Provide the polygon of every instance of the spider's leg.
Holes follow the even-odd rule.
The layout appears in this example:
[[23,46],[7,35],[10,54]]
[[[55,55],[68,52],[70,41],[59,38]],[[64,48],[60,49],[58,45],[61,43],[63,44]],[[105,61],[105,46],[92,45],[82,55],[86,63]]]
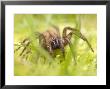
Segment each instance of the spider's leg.
[[60,37],[60,32],[58,27],[54,25],[50,25],[54,28],[55,28],[55,29],[57,32]]
[[64,58],[65,60],[65,52],[63,43],[61,39],[60,40],[60,48],[62,52]]
[[51,56],[52,55],[53,57],[53,50],[51,45],[48,45],[47,48]]
[[[73,30],[69,27],[65,27],[63,30],[63,35],[62,33],[63,38],[67,36],[71,37],[69,39],[72,37],[72,34],[69,34],[73,32]],[[67,33],[67,31],[70,31],[70,33]]]
[[[64,46],[68,44],[69,43],[69,39],[70,41],[72,37],[72,29],[70,29],[66,27],[63,29],[63,35],[62,33],[63,41]],[[66,32],[69,31],[69,33]],[[68,39],[68,40],[67,41],[67,39]]]
[[[91,45],[88,41],[86,37],[79,31],[76,29],[69,27],[65,27],[63,31],[63,38],[68,38],[70,40],[72,36],[72,34],[76,35],[77,36],[85,41],[86,41],[86,42],[90,48],[93,53],[95,51],[93,50]],[[68,31],[66,30],[70,30],[73,31],[68,34],[66,32]]]
[[86,42],[91,50],[93,53],[94,51],[91,45],[88,41],[86,37],[80,32],[78,31],[74,31],[73,34],[74,34],[85,41],[86,41]]
[[56,33],[55,31],[56,35],[55,39],[56,38],[61,39],[60,32],[59,28],[57,26],[53,25],[51,26],[55,29]]

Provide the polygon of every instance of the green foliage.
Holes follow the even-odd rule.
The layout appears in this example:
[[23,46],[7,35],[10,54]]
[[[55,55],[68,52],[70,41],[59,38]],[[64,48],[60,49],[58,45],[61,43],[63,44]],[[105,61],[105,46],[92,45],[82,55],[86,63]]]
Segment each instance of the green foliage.
[[[14,55],[14,75],[17,76],[96,76],[97,68],[97,61],[96,57],[97,55],[96,50],[97,52],[96,45],[96,33],[97,27],[96,20],[97,18],[95,14],[51,14],[16,14],[14,17],[14,43],[17,44],[27,38],[29,39],[31,43],[27,48],[26,50],[30,49],[31,51],[30,55],[25,53],[24,55],[28,55],[28,59],[19,55],[23,48],[20,48]],[[79,38],[74,35],[72,36],[70,47],[68,44],[65,48],[65,60],[64,57],[62,55],[61,50],[57,50],[53,53],[57,55],[53,58],[49,54],[49,53],[42,48],[39,44],[38,38],[36,38],[35,33],[36,32],[43,32],[52,24],[58,26],[60,29],[61,36],[64,27],[69,26],[77,29],[82,32],[88,40],[94,50],[94,54],[91,50],[86,43],[86,42]],[[16,47],[18,46],[14,46],[14,49],[18,48]],[[75,60],[76,62],[78,64],[75,64]],[[64,60],[61,62],[59,61]]]

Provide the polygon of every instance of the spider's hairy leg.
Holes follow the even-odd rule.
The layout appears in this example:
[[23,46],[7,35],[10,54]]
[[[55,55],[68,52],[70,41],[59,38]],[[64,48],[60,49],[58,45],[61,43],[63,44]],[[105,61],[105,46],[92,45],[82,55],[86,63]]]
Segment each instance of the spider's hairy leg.
[[[71,41],[72,35],[72,29],[68,28],[70,27],[65,27],[63,30],[63,35],[62,33],[63,41],[64,46],[68,44],[69,44],[70,39]],[[69,33],[66,32],[69,31]]]
[[47,49],[49,51],[50,55],[53,55],[53,51],[51,45],[49,46],[48,44]]
[[53,52],[52,47],[49,41],[45,39],[47,38],[43,35],[45,34],[40,34],[39,37],[39,44],[45,49],[47,49],[51,56],[52,54],[53,56]]
[[[71,39],[72,35],[73,30],[69,27],[65,27],[63,30],[63,37],[69,36]],[[67,31],[70,31],[68,34]]]
[[63,41],[60,39],[60,48],[63,54],[64,60],[65,58],[65,53]]
[[86,41],[92,52],[94,52],[94,51],[91,45],[88,41],[86,37],[85,36],[81,34],[81,38],[85,41]]
[[[72,44],[70,40],[71,39],[73,34],[77,36],[87,42],[88,45],[91,49],[93,53],[94,51],[91,46],[90,44],[84,35],[81,35],[83,34],[79,31],[73,28],[69,27],[65,27],[63,31],[63,44],[65,45],[69,44],[69,46],[71,50],[71,51],[74,56],[74,54],[72,46],[71,48]],[[74,61],[76,65],[76,60],[75,56],[72,57],[74,57]],[[70,31],[68,34],[67,31]]]
[[[93,53],[94,51],[91,45],[88,41],[86,37],[79,31],[76,29],[69,27],[65,27],[63,32],[64,44],[68,44],[68,41],[65,39],[68,38],[70,40],[73,34],[77,36],[85,41],[86,41],[86,42],[90,48]],[[68,31],[66,30],[70,30],[73,31],[68,34],[66,32]]]
[[83,40],[86,41],[86,42],[93,53],[94,51],[91,45],[85,36],[80,32],[76,30],[76,31],[73,32],[73,34],[74,34]]
[[[73,32],[71,31],[73,30],[68,27],[65,27],[63,31],[63,43],[65,47],[68,43],[70,48],[70,49],[73,55],[72,55],[74,60],[74,64],[78,64],[76,62],[76,58],[74,53],[73,50],[71,41],[70,41],[72,37]],[[66,32],[69,31],[69,33]]]
[[51,26],[56,30],[56,31],[59,37],[60,37],[60,32],[58,27],[54,25]]

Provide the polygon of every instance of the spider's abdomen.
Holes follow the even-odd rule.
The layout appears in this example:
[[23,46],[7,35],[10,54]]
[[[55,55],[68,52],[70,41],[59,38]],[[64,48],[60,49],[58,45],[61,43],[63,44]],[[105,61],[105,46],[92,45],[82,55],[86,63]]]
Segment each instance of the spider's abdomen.
[[51,45],[52,49],[54,50],[55,49],[59,49],[60,47],[60,40],[56,38],[52,40]]

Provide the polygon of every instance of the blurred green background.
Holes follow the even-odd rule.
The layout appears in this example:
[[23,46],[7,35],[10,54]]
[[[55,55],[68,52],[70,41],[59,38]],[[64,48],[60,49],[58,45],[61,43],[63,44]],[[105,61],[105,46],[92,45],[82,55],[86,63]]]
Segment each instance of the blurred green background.
[[[15,14],[14,17],[14,44],[18,44],[20,42],[24,40],[22,39],[29,38],[31,42],[31,44],[27,49],[31,50],[31,52],[32,53],[28,54],[28,59],[19,55],[22,50],[23,49],[19,49],[19,50],[15,52],[14,57],[14,75],[17,76],[96,76],[97,74],[97,30],[97,15],[95,14]],[[44,32],[50,25],[51,24],[58,26],[60,29],[60,34],[62,35],[63,28],[67,26],[69,26],[78,29],[88,40],[94,50],[94,54],[91,50],[86,43],[86,42],[79,38],[73,35],[72,39],[71,40],[72,44],[72,48],[73,52],[72,53],[69,47],[70,46],[67,46],[65,47],[66,57],[64,61],[60,63],[59,59],[60,60],[63,60],[63,56],[62,58],[61,53],[58,49],[56,52],[56,56],[57,57],[53,58],[44,50],[40,47],[38,40],[35,36],[35,32]],[[76,59],[77,64],[75,66],[74,61],[74,56]],[[18,48],[16,47],[18,46],[14,46],[14,49]]]

